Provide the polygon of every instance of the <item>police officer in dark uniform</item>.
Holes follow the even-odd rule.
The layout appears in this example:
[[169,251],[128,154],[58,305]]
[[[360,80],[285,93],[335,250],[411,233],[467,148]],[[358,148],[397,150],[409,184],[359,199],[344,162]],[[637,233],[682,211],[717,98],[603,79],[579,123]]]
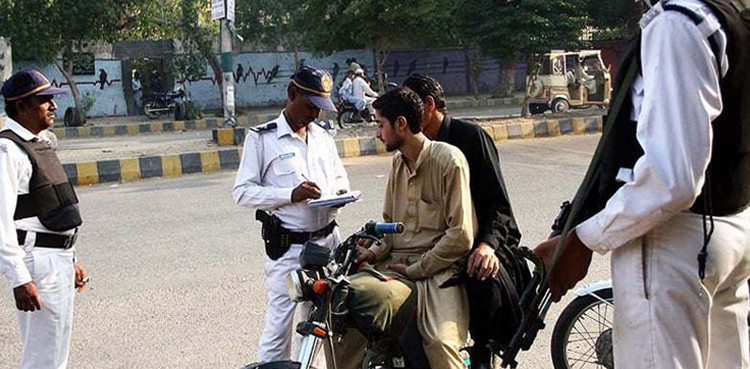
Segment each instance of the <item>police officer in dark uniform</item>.
[[7,118],[0,134],[0,234],[0,269],[13,293],[17,307],[23,342],[23,353],[20,363],[20,369],[55,369],[66,368],[72,328],[74,289],[82,290],[86,283],[84,270],[75,261],[75,244],[78,227],[82,224],[76,195],[58,158],[48,143],[39,137],[40,132],[52,126],[57,108],[53,96],[65,90],[53,87],[44,75],[33,69],[26,69],[12,75],[3,85],[0,93],[4,99]]

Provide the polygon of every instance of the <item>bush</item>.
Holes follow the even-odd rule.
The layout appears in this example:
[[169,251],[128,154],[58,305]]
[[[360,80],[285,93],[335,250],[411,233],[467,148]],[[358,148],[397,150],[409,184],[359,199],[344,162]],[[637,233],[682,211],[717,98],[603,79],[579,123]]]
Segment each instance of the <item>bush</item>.
[[194,120],[203,118],[202,109],[200,105],[194,102],[190,101],[189,100],[186,104],[186,110],[185,115],[187,120]]

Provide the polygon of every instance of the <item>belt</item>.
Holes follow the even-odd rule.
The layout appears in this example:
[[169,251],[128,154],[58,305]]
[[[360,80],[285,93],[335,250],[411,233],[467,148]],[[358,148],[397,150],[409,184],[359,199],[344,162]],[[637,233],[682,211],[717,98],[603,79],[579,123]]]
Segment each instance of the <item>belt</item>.
[[287,244],[303,244],[311,239],[316,239],[325,237],[332,233],[337,224],[334,220],[326,226],[316,231],[310,232],[302,232],[286,231],[282,233],[282,237],[288,237],[289,243]]
[[[34,246],[43,248],[68,249],[74,246],[77,239],[77,228],[73,235],[63,235],[47,233],[35,232],[36,238]],[[17,234],[19,245],[23,245],[25,243],[26,237],[29,232],[22,230],[16,230]]]

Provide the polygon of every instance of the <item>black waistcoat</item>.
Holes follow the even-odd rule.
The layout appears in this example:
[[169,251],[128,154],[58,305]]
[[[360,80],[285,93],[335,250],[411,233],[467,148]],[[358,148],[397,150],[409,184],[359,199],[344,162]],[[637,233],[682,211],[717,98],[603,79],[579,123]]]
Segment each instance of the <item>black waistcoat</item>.
[[[739,213],[750,205],[750,133],[750,7],[741,8],[742,3],[750,4],[750,0],[701,0],[709,6],[718,17],[727,36],[727,54],[729,61],[729,71],[720,82],[723,111],[712,123],[713,134],[712,157],[707,170],[706,185],[690,210],[695,213],[723,216]],[[635,62],[640,69],[641,61],[640,53],[641,37],[640,33],[632,40],[623,60],[615,81],[615,92],[612,101],[620,94],[627,94],[622,107],[614,121],[613,132],[609,145],[603,148],[600,160],[594,172],[592,190],[585,199],[583,205],[574,222],[579,224],[603,209],[609,199],[624,183],[615,180],[620,168],[633,168],[637,160],[644,154],[636,138],[636,123],[630,120],[632,105],[630,91],[632,84],[623,85],[624,76],[630,65]],[[706,193],[710,193],[712,208],[706,209]]]
[[48,144],[39,140],[26,141],[10,130],[0,131],[0,137],[9,139],[14,142],[27,153],[32,166],[32,174],[29,185],[29,194],[18,195],[18,200],[14,215],[15,220],[36,216],[45,227],[53,231],[64,231],[78,227],[83,222],[77,205],[78,199],[56,154]]

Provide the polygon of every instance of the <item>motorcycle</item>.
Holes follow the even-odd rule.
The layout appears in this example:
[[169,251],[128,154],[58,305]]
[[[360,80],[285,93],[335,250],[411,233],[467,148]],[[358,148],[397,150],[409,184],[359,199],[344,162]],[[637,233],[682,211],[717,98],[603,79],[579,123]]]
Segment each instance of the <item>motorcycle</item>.
[[603,280],[585,286],[574,291],[577,297],[566,306],[559,317],[552,332],[551,349],[552,362],[555,369],[588,368],[599,368],[614,369],[612,338],[612,329],[614,308],[613,299],[613,293],[611,280]]
[[354,105],[339,96],[338,104],[336,106],[338,112],[337,115],[337,121],[340,128],[344,130],[345,126],[357,123],[371,123],[376,121],[374,113],[370,105],[368,104],[363,113],[357,110]]
[[163,93],[157,92],[152,92],[144,94],[142,98],[144,115],[151,119],[157,119],[164,113],[174,113],[174,120],[184,120],[186,115],[186,111],[188,100],[187,96],[183,90],[179,89],[180,90]]
[[[243,369],[310,369],[317,352],[324,343],[330,352],[335,352],[334,342],[341,340],[347,326],[345,304],[349,282],[347,277],[357,272],[357,245],[360,240],[370,240],[378,245],[385,234],[400,233],[404,231],[404,223],[384,223],[369,221],[358,231],[349,237],[331,252],[325,247],[309,242],[305,244],[300,256],[301,268],[291,273],[287,278],[287,288],[291,299],[296,302],[309,301],[313,304],[306,321],[299,322],[295,331],[303,336],[298,361],[282,361],[246,365]],[[430,369],[422,344],[422,340],[416,325],[416,319],[412,319],[405,326],[398,337],[390,337],[381,333],[361,332],[368,338],[368,342],[362,369],[392,369],[399,368]],[[335,368],[336,366],[329,360],[328,365]],[[469,360],[466,355],[465,362]]]

